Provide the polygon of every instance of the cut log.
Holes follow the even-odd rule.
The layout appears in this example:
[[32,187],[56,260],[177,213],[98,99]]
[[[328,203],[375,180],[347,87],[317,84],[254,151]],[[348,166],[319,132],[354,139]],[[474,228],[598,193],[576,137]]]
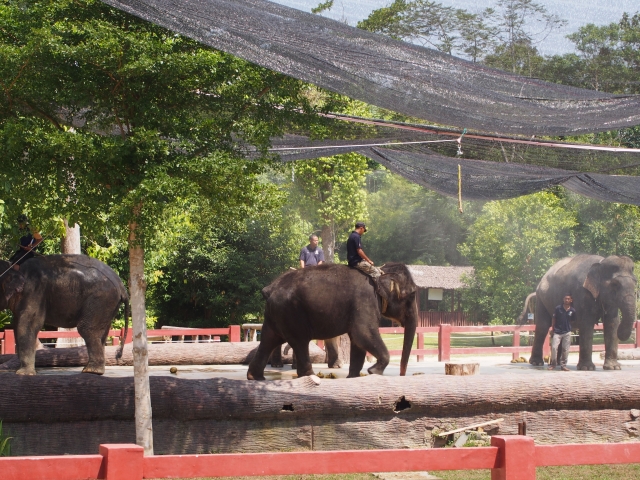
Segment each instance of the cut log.
[[[618,350],[617,357],[618,360],[640,360],[640,347],[635,349],[630,349]],[[604,359],[605,355],[605,351],[600,353],[600,358]]]
[[479,370],[479,363],[466,363],[468,364],[460,363],[445,363],[445,375],[459,375],[457,376],[475,375]]
[[[254,356],[258,346],[259,342],[242,342],[238,343],[222,342],[213,343],[173,344],[152,344],[148,345],[149,365],[215,365],[248,364]],[[61,349],[45,349],[36,351],[36,368],[57,367],[73,367],[84,366],[88,360],[86,347],[77,347]],[[115,358],[116,352],[120,347],[105,347],[106,366],[133,366],[132,344],[126,344],[124,350],[123,357],[117,362]],[[16,370],[19,366],[19,361],[16,355],[4,355],[0,358],[3,362],[0,366],[0,371],[9,370]],[[312,363],[324,363],[325,352],[313,342],[309,346],[310,354]],[[292,360],[292,351],[287,355],[283,355],[283,362],[290,364]]]

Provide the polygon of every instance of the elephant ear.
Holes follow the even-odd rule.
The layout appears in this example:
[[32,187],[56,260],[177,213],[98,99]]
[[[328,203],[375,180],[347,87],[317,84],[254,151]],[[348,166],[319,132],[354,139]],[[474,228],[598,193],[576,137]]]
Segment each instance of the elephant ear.
[[585,280],[582,286],[589,291],[593,295],[594,299],[598,299],[601,282],[602,270],[603,266],[599,263],[595,263],[591,267]]
[[16,294],[20,294],[23,290],[25,282],[24,276],[18,272],[14,271],[10,271],[5,274],[5,277],[2,282],[2,288],[5,299],[7,302]]

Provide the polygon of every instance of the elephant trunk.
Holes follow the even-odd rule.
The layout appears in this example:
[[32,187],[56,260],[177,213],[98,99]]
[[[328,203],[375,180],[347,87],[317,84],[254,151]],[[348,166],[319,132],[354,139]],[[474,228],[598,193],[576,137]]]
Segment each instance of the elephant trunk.
[[618,339],[621,341],[625,341],[630,337],[636,317],[636,301],[635,294],[630,294],[624,297],[623,303],[620,306],[622,317],[617,333]]
[[400,375],[405,376],[409,359],[413,345],[417,324],[418,313],[415,298],[411,302],[412,307],[408,309],[405,319],[404,326],[404,336],[403,347],[400,366]]

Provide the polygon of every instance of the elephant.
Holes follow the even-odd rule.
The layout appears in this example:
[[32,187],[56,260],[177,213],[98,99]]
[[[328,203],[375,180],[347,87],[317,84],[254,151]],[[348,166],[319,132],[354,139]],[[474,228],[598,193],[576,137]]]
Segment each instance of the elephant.
[[[8,262],[0,260],[0,272],[5,272],[0,279],[1,294],[0,298],[0,310],[9,308],[13,313],[17,352],[21,366],[15,373],[22,375],[35,375],[35,353],[38,333],[44,324],[67,328],[77,327],[79,333],[86,342],[88,354],[88,362],[82,372],[102,375],[105,370],[104,346],[112,321],[116,317],[122,302],[125,310],[125,339],[128,328],[128,319],[130,315],[129,296],[120,278],[110,267],[96,259],[81,255],[66,254],[35,257],[23,263],[18,271],[11,268]],[[115,357],[121,358],[124,341]]]
[[[637,280],[633,272],[634,263],[631,258],[624,256],[610,256],[605,258],[595,255],[582,254],[572,257],[564,258],[552,266],[539,282],[536,291],[535,321],[536,325],[534,343],[529,363],[538,366],[544,365],[542,349],[551,325],[551,317],[556,306],[562,303],[563,295],[572,294],[576,317],[571,326],[579,329],[579,352],[578,370],[596,370],[592,360],[593,338],[594,327],[601,319],[604,326],[605,352],[604,370],[620,370],[620,365],[617,359],[618,340],[627,340],[630,336],[636,316],[636,290]],[[622,315],[621,322],[618,314],[619,309]]]
[[314,374],[310,361],[308,345],[312,339],[329,339],[347,333],[351,341],[350,365],[348,377],[358,377],[364,364],[366,352],[370,352],[378,361],[367,370],[371,374],[382,374],[389,362],[389,353],[379,333],[379,322],[382,315],[399,323],[405,330],[400,369],[400,374],[405,375],[417,325],[416,286],[407,267],[399,263],[388,263],[383,267],[384,274],[376,281],[358,270],[345,265],[333,264],[323,264],[313,268],[293,270],[283,274],[262,290],[266,303],[264,320],[260,345],[248,368],[247,375],[248,380],[264,380],[264,370],[271,352],[287,341],[297,356],[297,373],[300,377]]

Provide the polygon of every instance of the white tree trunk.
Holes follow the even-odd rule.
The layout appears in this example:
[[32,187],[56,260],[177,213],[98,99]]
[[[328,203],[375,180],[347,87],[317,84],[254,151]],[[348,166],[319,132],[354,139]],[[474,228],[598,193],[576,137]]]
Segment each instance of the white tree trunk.
[[322,242],[322,246],[325,259],[326,263],[334,263],[335,239],[335,234],[332,223],[331,225],[323,225],[320,234]]
[[129,246],[130,280],[129,284],[131,311],[133,327],[133,349],[134,371],[136,443],[144,448],[145,455],[153,455],[153,442],[152,413],[149,382],[148,358],[145,303],[146,283],[144,276],[144,249],[136,240],[137,223],[131,223],[129,227]]
[[[69,226],[67,219],[64,219],[65,235],[61,240],[61,253],[66,254],[81,254],[80,232],[80,228],[78,224],[76,224],[72,227]],[[60,338],[56,340],[56,348],[76,347],[85,345],[83,338]],[[77,331],[77,328],[65,328],[59,327],[57,331]]]

